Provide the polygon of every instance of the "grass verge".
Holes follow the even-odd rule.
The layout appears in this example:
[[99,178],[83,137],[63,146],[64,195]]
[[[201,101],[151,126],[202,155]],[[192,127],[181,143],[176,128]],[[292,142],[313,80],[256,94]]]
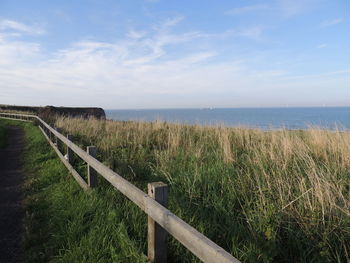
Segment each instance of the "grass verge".
[[25,257],[27,263],[54,262],[80,262],[147,262],[139,249],[129,237],[124,217],[118,209],[118,196],[113,189],[108,189],[101,194],[97,191],[84,192],[67,172],[65,168],[47,142],[38,128],[31,124],[12,121],[6,121],[0,120],[1,124],[21,125],[25,131],[26,148],[24,156],[26,177],[24,186],[26,215],[25,222]]

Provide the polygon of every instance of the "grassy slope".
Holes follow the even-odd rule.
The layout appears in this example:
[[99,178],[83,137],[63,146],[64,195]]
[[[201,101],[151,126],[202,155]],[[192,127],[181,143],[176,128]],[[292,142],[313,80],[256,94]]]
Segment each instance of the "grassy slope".
[[25,167],[27,176],[25,186],[25,203],[27,214],[25,221],[26,234],[25,239],[26,262],[70,262],[145,262],[144,256],[141,255],[140,251],[130,239],[127,233],[123,216],[118,210],[118,197],[113,189],[108,189],[101,194],[96,191],[88,193],[82,191],[72,177],[67,174],[67,170],[59,160],[42,135],[38,128],[28,124],[0,120],[0,126],[6,123],[24,126],[26,136]]
[[[219,128],[208,128],[157,123],[118,122],[91,120],[74,120],[61,118],[55,124],[76,136],[76,141],[83,145],[97,145],[99,153],[99,158],[112,168],[145,191],[148,182],[161,180],[171,185],[170,208],[175,213],[236,256],[245,262],[345,262],[349,260],[350,248],[350,187],[350,133],[330,132],[313,129],[306,131],[283,131],[265,132],[258,130]],[[121,199],[120,208],[127,218],[133,218],[128,225],[128,231],[140,248],[145,237],[145,226],[142,222],[144,216]],[[193,262],[197,260],[172,239],[169,252],[174,262]]]

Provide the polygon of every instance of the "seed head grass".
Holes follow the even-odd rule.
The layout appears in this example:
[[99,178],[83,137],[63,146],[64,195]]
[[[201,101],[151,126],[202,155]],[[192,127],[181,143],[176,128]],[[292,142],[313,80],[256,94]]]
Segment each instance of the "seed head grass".
[[[55,124],[66,132],[76,136],[76,142],[82,146],[95,145],[98,149],[98,158],[111,168],[143,190],[147,189],[147,183],[154,181],[163,181],[171,186],[169,209],[204,234],[244,262],[345,262],[350,260],[350,132],[342,130],[329,131],[314,127],[304,130],[276,130],[266,131],[242,127],[208,126],[174,124],[158,121],[150,123],[144,122],[75,119],[59,117]],[[141,226],[145,215],[139,213],[128,204],[123,212],[129,224],[128,232],[136,244],[145,250],[145,226]],[[177,242],[171,239],[169,253],[174,262],[197,262],[197,260]]]

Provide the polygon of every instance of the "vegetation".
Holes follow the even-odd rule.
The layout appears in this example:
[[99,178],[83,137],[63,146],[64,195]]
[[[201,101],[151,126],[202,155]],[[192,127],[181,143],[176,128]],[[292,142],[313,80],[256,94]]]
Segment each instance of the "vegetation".
[[[162,123],[122,122],[58,118],[55,125],[76,136],[75,141],[81,146],[94,145],[98,146],[98,158],[144,191],[148,182],[161,181],[168,183],[171,187],[169,209],[244,262],[346,262],[350,260],[350,175],[350,132],[328,131],[314,128],[304,131],[268,131],[240,128],[190,126]],[[146,262],[142,252],[146,254],[146,215],[108,184],[101,179],[99,188],[88,193],[81,190],[57,158],[37,128],[29,124],[11,122],[24,126],[26,133],[26,170],[29,174],[26,184],[26,250],[28,262]],[[169,248],[170,262],[200,262],[171,237]],[[85,165],[76,158],[76,169],[85,173]],[[10,121],[0,120],[0,142],[3,124]]]
[[[268,132],[256,129],[190,126],[164,123],[121,122],[62,118],[57,118],[56,126],[64,129],[66,133],[75,134],[75,139],[81,146],[94,145],[98,147],[99,158],[124,177],[145,191],[148,182],[161,180],[169,184],[171,188],[169,209],[244,262],[345,262],[350,260],[350,169],[350,132],[328,131],[314,128],[304,131],[293,131],[281,130]],[[99,195],[110,200],[109,204],[100,204],[104,209],[95,207],[103,214],[106,207],[117,203],[117,211],[125,215],[114,220],[116,225],[124,220],[128,222],[124,227],[139,250],[146,251],[146,216],[118,193],[109,194],[110,188],[106,184],[102,184],[98,191]],[[169,251],[172,262],[196,262],[199,261],[178,243],[171,239]],[[69,191],[72,186],[55,191],[55,195],[64,195],[64,200],[69,199],[79,204],[88,197],[79,191]],[[82,215],[90,212],[89,207],[79,206],[75,207]],[[81,228],[90,227],[90,219],[82,220]],[[67,228],[66,233],[74,236],[74,233]],[[112,238],[107,232],[105,238]]]
[[85,192],[80,188],[57,157],[38,128],[31,124],[13,121],[0,120],[0,128],[5,124],[20,125],[24,128],[26,145],[25,154],[25,161],[26,181],[24,186],[26,215],[25,222],[25,258],[28,263],[52,262],[56,263],[61,262],[73,263],[90,262],[122,262],[146,262],[145,258],[128,235],[124,216],[118,207],[118,200],[121,196],[111,189],[106,189],[102,192],[97,191]]

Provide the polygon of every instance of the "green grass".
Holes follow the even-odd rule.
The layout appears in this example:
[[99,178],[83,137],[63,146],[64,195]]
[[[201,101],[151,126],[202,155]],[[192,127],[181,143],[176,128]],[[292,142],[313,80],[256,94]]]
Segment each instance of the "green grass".
[[[314,128],[304,131],[265,131],[240,128],[189,126],[163,123],[119,122],[62,118],[57,120],[56,125],[75,136],[75,141],[82,146],[95,145],[98,149],[98,158],[127,179],[145,191],[148,182],[161,180],[171,186],[169,209],[243,262],[346,262],[350,260],[350,133],[338,131],[332,132]],[[128,231],[131,237],[140,248],[146,237],[145,225],[140,223],[145,217],[122,199],[120,208],[129,220]],[[169,253],[172,262],[197,262],[199,261],[177,242],[171,239]]]
[[[98,159],[145,191],[149,182],[164,181],[170,185],[169,209],[243,262],[349,262],[350,256],[350,133],[338,131],[331,132],[314,128],[304,131],[264,131],[239,128],[187,126],[162,123],[118,122],[61,118],[55,124],[76,137],[74,141],[82,147],[94,144],[98,149]],[[29,177],[26,184],[28,213],[27,220],[27,253],[29,262],[142,262],[141,252],[146,253],[146,215],[100,177],[98,188],[89,194],[83,192],[73,180],[35,127],[25,125],[28,146],[26,160]],[[171,237],[168,250],[170,262],[199,262],[197,258]],[[84,165],[78,161],[76,167],[84,172]]]
[[136,246],[134,241],[129,237],[127,224],[128,220],[124,217],[119,208],[119,199],[123,198],[110,188],[102,192],[98,191],[84,192],[67,172],[65,168],[42,135],[38,128],[30,124],[11,121],[0,121],[1,125],[6,124],[19,125],[24,128],[26,145],[25,154],[25,169],[26,173],[25,186],[25,207],[26,211],[25,226],[25,257],[27,263],[54,262],[98,262],[102,263],[109,262],[146,262],[145,257],[142,253],[143,247]]

